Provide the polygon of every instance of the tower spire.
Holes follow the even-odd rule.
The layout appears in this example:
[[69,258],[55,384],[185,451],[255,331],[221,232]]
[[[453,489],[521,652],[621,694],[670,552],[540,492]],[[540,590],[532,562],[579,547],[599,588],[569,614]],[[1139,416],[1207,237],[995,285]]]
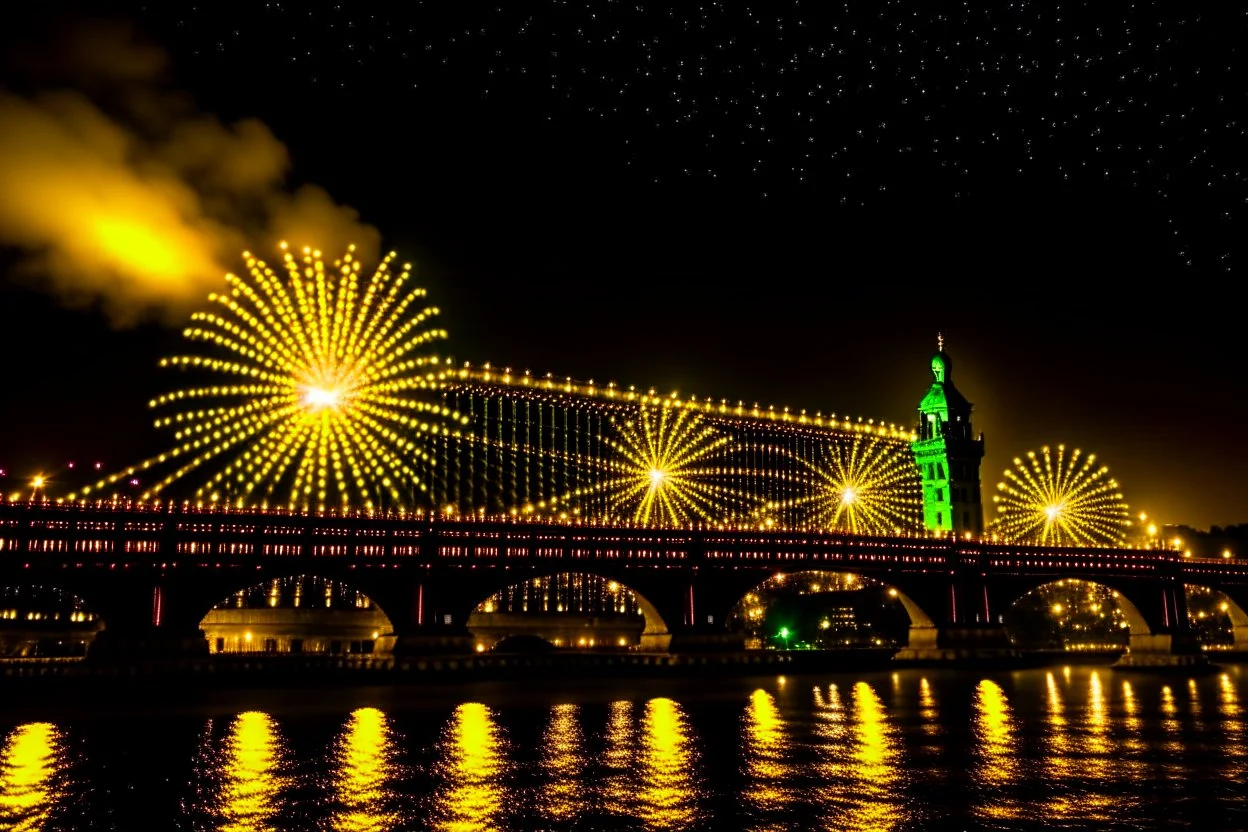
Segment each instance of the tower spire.
[[944,348],[944,338],[942,333],[938,331],[937,338],[938,348],[938,352],[943,352]]

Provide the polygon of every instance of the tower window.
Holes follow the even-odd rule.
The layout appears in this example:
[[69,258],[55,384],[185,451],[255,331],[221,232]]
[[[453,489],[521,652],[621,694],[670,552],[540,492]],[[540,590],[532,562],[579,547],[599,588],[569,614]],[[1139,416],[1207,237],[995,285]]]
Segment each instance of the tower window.
[[945,471],[943,463],[937,463],[937,477],[941,479],[945,479]]
[[969,511],[963,511],[963,526],[965,530],[970,530],[970,518]]
[[935,494],[935,499],[938,501],[942,501],[944,498],[944,490],[941,488],[937,488]]
[[936,525],[938,529],[943,525],[943,512],[936,512]]

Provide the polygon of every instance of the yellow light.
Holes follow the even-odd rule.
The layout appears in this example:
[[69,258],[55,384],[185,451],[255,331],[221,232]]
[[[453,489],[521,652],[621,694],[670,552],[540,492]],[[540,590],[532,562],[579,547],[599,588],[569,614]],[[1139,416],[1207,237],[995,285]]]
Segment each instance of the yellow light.
[[42,475],[38,475],[33,478],[32,482],[32,486],[37,489],[43,487],[46,481]]
[[1054,604],[1051,609],[1054,614],[1060,614],[1063,610],[1063,606],[1060,604]]
[[661,470],[653,467],[649,472],[650,483],[652,488],[658,488],[662,485],[665,475],[665,473]]
[[253,637],[251,631],[246,631],[244,634],[244,638],[245,642],[250,643]]
[[225,275],[228,290],[209,295],[209,309],[193,314],[183,336],[200,347],[195,353],[165,358],[161,365],[221,380],[175,390],[152,399],[150,406],[163,412],[155,427],[172,431],[173,449],[81,490],[84,496],[152,468],[142,499],[152,500],[179,480],[199,478],[193,500],[244,506],[271,500],[274,493],[285,492],[288,509],[328,511],[348,508],[375,509],[382,500],[398,508],[428,493],[429,445],[452,433],[452,425],[466,425],[468,417],[447,408],[440,395],[444,377],[436,357],[422,354],[429,345],[446,337],[445,330],[429,327],[439,308],[424,305],[425,290],[412,285],[409,268],[395,269],[395,253],[386,254],[371,275],[361,275],[361,263],[350,250],[340,259],[326,265],[318,248],[283,248],[282,265],[275,268],[247,253],[245,275]]
[[305,404],[311,409],[331,408],[338,406],[340,395],[339,390],[316,387],[309,387],[306,391],[304,397]]
[[1051,522],[1059,516],[1061,512],[1060,506],[1056,505],[1050,505],[1045,508],[1045,513],[1049,521]]
[[485,652],[486,646],[482,643],[478,642],[475,647],[477,653],[481,653]]
[[1150,537],[1156,537],[1158,530],[1156,524],[1150,523],[1147,528],[1148,533]]
[[1222,553],[1222,557],[1230,559],[1233,555],[1230,549],[1225,549]]
[[856,498],[856,491],[851,487],[846,487],[841,493],[841,503],[848,505],[854,503]]

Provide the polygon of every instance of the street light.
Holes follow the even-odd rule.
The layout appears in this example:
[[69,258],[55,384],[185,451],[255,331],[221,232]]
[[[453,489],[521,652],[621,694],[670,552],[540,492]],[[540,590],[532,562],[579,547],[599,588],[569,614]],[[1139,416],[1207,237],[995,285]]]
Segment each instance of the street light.
[[789,642],[790,632],[789,628],[785,627],[781,627],[778,633],[779,637],[783,639],[785,643],[785,651],[789,650]]

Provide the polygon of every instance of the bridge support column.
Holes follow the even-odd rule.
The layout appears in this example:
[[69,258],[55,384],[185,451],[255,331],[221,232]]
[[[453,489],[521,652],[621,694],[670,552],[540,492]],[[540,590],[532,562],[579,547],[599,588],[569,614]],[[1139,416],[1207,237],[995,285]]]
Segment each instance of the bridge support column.
[[209,655],[208,644],[203,632],[199,627],[200,611],[175,582],[163,579],[151,583],[141,582],[128,592],[117,586],[119,601],[113,613],[105,616],[105,626],[89,645],[87,660],[100,661],[192,658]]
[[[678,653],[732,652],[745,650],[744,634],[729,632],[722,628],[692,626],[688,627],[674,628],[673,632],[666,634],[667,645],[657,648],[666,652]],[[642,635],[642,649],[646,649],[646,634]]]
[[1208,658],[1198,640],[1189,632],[1181,633],[1131,634],[1127,651],[1115,662],[1114,667],[1140,669],[1190,668],[1208,665]]
[[1239,652],[1248,652],[1248,625],[1235,624],[1233,627],[1233,639],[1232,650]]
[[1012,645],[1004,627],[999,625],[977,625],[958,624],[942,626],[910,626],[908,645],[894,655],[894,662],[944,662],[1013,660],[1021,655]]
[[1161,670],[1207,666],[1210,662],[1189,624],[1183,584],[1174,579],[1166,579],[1135,592],[1133,602],[1144,620],[1132,627],[1128,648],[1113,666],[1121,668]]

